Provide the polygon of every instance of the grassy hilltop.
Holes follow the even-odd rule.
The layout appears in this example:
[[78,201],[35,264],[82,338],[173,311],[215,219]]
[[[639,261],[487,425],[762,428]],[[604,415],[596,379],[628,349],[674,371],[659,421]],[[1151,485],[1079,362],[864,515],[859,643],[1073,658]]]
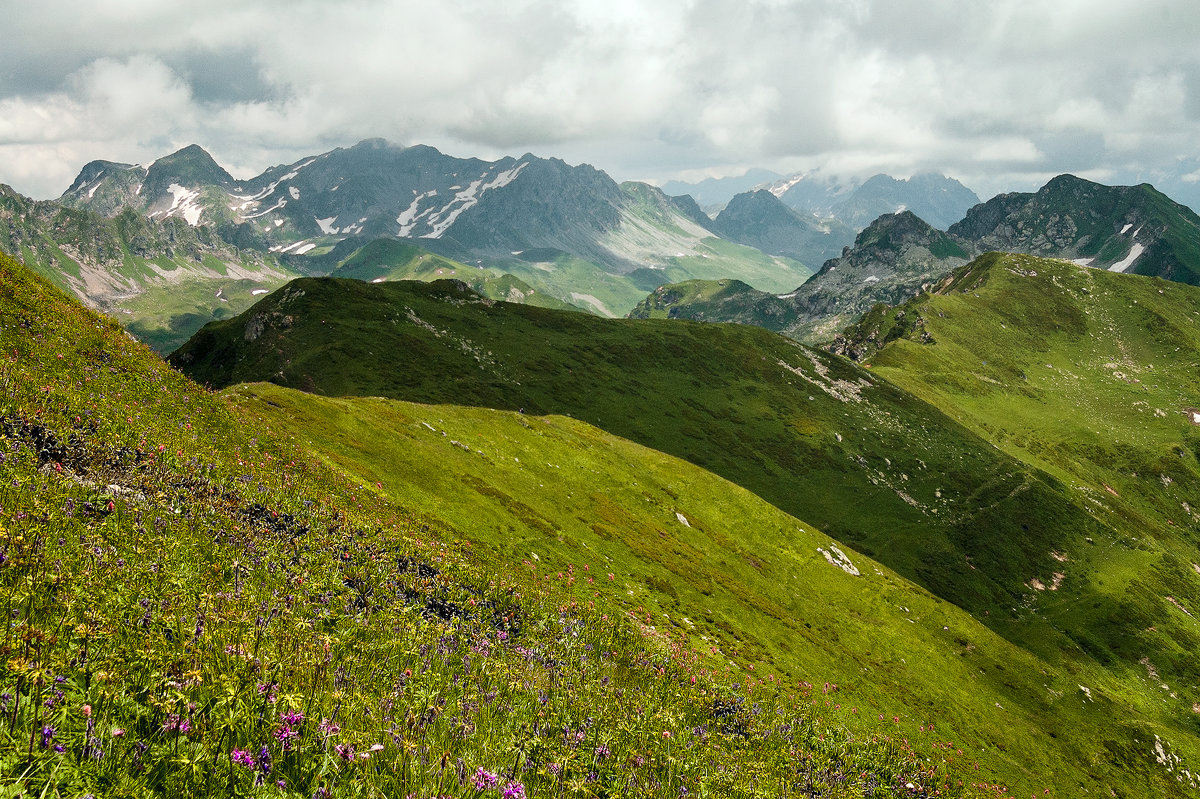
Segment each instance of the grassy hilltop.
[[977,612],[1007,612],[1031,577],[1049,578],[1058,565],[1049,553],[1062,542],[1096,535],[1096,522],[1074,503],[1062,483],[1011,458],[926,403],[846,361],[751,327],[644,320],[612,320],[486,301],[454,282],[378,284],[316,279],[296,281],[235,319],[208,326],[171,359],[198,381],[220,386],[258,379],[330,395],[376,396],[568,415],[644,445],[686,459],[747,488],[964,607]]
[[894,309],[878,308],[848,332],[838,348],[872,363],[872,370],[933,403],[1009,453],[1054,475],[1071,488],[1080,505],[1118,536],[1089,540],[1058,552],[1060,564],[1052,581],[1029,584],[1024,606],[1068,632],[1088,653],[1147,684],[1164,713],[1183,729],[1196,730],[1200,722],[1200,674],[1194,654],[1200,641],[1194,608],[1200,601],[1200,514],[1200,428],[1195,410],[1200,392],[1200,293],[1193,287],[1158,279],[1114,274],[1047,259],[993,253],[949,277],[937,291]]

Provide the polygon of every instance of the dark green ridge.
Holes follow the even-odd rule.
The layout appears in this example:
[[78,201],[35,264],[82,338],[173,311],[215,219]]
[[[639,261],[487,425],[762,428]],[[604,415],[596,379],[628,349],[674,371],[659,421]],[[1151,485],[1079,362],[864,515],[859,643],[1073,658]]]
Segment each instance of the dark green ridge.
[[367,284],[329,279],[297,280],[235,319],[207,326],[169,360],[196,380],[217,387],[262,380],[333,396],[386,396],[421,402],[450,403],[574,416],[628,439],[689,460],[741,485],[894,568],[943,597],[1002,625],[1032,577],[1055,572],[1051,551],[1077,539],[1103,534],[1057,480],[1023,466],[930,406],[853,364],[756,328],[646,320],[611,320],[485,301],[458,283]]
[[362,246],[332,270],[329,276],[373,282],[401,280],[420,280],[455,279],[462,280],[483,297],[562,310],[582,310],[535,289],[511,274],[497,274],[492,270],[472,266],[438,255],[406,241],[394,239],[375,239]]

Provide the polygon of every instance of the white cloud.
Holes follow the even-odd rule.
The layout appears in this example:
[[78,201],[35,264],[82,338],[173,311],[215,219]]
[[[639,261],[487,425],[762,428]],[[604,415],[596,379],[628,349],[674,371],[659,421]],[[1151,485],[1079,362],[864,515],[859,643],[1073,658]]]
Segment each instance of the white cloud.
[[930,168],[980,177],[986,184],[1057,171],[1059,163],[1076,170],[1149,171],[1196,154],[1200,123],[1200,53],[1193,44],[1200,8],[1193,0],[996,0],[986,3],[928,0],[514,0],[501,4],[480,0],[367,0],[349,3],[211,0],[201,7],[144,0],[121,0],[119,7],[78,2],[25,3],[9,14],[6,46],[0,53],[0,179],[36,196],[56,196],[88,159],[148,160],[185,144],[199,142],[227,165],[249,171],[375,135],[403,143],[427,142],[462,155],[488,156],[526,150],[589,161],[622,177],[665,177],[691,170],[719,173],[757,165],[785,170],[796,163],[901,172]]

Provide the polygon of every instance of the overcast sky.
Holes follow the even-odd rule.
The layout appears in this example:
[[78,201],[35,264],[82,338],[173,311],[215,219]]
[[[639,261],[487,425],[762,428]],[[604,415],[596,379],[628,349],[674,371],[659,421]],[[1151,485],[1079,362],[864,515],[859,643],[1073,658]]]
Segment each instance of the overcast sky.
[[819,168],[834,174],[945,172],[987,197],[1001,190],[1030,190],[1062,171],[1106,182],[1200,178],[1200,3],[1196,0],[418,0],[205,0],[199,4],[152,0],[0,0],[4,42],[0,49],[0,181],[36,198],[58,197],[90,159],[143,163],[197,142],[238,178],[372,136],[403,144],[428,143],[453,155],[489,158],[530,152],[596,165],[618,178],[658,181],[739,174],[754,166],[789,172]]

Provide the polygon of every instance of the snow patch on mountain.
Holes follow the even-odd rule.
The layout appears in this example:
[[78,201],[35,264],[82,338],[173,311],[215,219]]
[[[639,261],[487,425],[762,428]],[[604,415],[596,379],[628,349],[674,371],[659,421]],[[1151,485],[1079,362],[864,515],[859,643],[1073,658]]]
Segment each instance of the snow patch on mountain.
[[[279,184],[296,178],[301,170],[315,162],[320,156],[310,159],[299,165],[278,179],[272,182],[265,188],[256,194],[251,196],[243,195],[232,195],[235,199],[250,202],[259,201],[273,193]],[[297,189],[293,199],[298,199],[298,191]],[[246,207],[244,203],[242,208]],[[294,190],[293,186],[290,190]]]
[[275,205],[263,211],[253,214],[244,215],[241,217],[243,221],[259,218],[273,211],[281,209],[287,205],[287,199],[280,199]]
[[[1142,253],[1145,249],[1144,245],[1140,244],[1135,241],[1126,257],[1120,261],[1110,266],[1108,271],[1121,272],[1125,272]],[[1134,239],[1140,232],[1140,226],[1133,234]]]
[[778,198],[784,194],[795,185],[805,179],[806,175],[802,173],[795,175],[789,179],[785,179],[769,185],[766,189]]
[[462,213],[477,204],[482,196],[488,191],[506,186],[512,182],[528,164],[523,162],[511,169],[500,172],[491,181],[485,182],[486,176],[471,182],[467,188],[457,192],[454,199],[439,211],[430,216],[429,221],[433,227],[427,232],[422,234],[421,238],[440,238]]
[[181,216],[193,227],[198,225],[204,209],[196,201],[200,194],[199,189],[189,189],[173,182],[168,189],[172,196],[172,204],[167,210],[154,213],[151,217],[162,218],[176,216]]
[[333,224],[337,218],[335,215],[324,219],[319,219],[314,217],[314,221],[325,235],[334,235],[339,233],[339,228]]
[[400,227],[397,235],[401,237],[408,237],[412,232],[416,225],[416,221],[419,217],[428,213],[433,209],[428,209],[420,214],[418,214],[418,207],[423,200],[437,195],[437,191],[434,189],[415,196],[412,202],[395,220]]
[[1109,267],[1109,271],[1120,272],[1125,272],[1142,253],[1145,249],[1143,245],[1136,243],[1133,244],[1129,253],[1122,261],[1116,263]]
[[281,253],[301,255],[316,247],[317,245],[307,240],[302,240],[288,245],[279,245],[271,247],[269,251]]
[[424,238],[440,238],[459,216],[463,212],[477,203],[478,199],[477,193],[483,183],[482,179],[471,182],[467,189],[457,192],[454,199],[439,211],[430,216],[429,221],[432,225],[432,229],[421,236]]

